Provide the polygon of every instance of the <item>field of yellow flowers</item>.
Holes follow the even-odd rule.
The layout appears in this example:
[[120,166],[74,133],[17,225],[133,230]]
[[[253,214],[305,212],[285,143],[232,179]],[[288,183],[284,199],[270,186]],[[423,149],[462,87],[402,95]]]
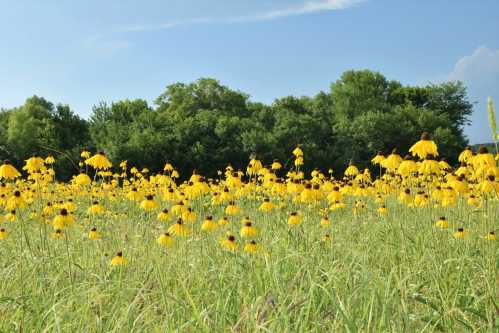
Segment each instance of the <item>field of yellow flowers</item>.
[[207,179],[194,172],[188,181],[180,183],[174,165],[167,162],[162,173],[154,174],[123,162],[114,168],[103,153],[82,152],[81,173],[65,184],[54,181],[53,157],[30,157],[20,172],[7,161],[0,164],[0,275],[0,332],[246,332],[255,331],[278,332],[368,332],[461,331],[494,332],[499,331],[498,252],[497,245],[499,172],[494,155],[482,148],[477,153],[468,148],[459,155],[460,167],[454,168],[438,159],[438,148],[426,132],[404,158],[394,151],[389,155],[377,154],[372,161],[377,171],[359,170],[352,162],[343,173],[314,171],[309,176],[300,171],[307,155],[299,146],[293,152],[294,166],[286,171],[278,160],[268,164],[253,157],[244,172],[228,167],[218,173],[218,179]]

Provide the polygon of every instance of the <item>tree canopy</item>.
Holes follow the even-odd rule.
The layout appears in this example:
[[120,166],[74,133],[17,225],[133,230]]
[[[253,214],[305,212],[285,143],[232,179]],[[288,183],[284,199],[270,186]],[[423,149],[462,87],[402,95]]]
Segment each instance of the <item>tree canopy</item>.
[[168,86],[152,105],[141,99],[116,101],[111,104],[104,102],[95,105],[88,120],[83,119],[74,113],[68,105],[56,105],[38,96],[29,97],[22,106],[0,111],[0,159],[9,159],[17,164],[34,154],[54,154],[58,160],[59,174],[65,177],[77,171],[78,153],[84,146],[104,151],[116,165],[122,160],[127,160],[129,165],[146,166],[153,170],[160,170],[168,159],[185,175],[196,169],[207,175],[214,175],[230,162],[236,168],[244,168],[253,153],[267,164],[277,159],[286,164],[294,147],[299,143],[306,153],[305,166],[311,165],[326,169],[342,169],[351,160],[360,166],[369,166],[369,161],[378,150],[388,153],[395,147],[404,155],[412,143],[416,142],[423,131],[431,132],[444,157],[454,157],[468,143],[462,131],[473,111],[465,88],[459,81],[421,86],[403,86],[400,82],[387,80],[381,73],[365,70],[345,72],[337,81],[331,84],[330,90],[310,97],[287,96],[277,99],[270,105],[251,101],[247,94],[229,88],[210,78],[203,78],[191,83],[176,83]]

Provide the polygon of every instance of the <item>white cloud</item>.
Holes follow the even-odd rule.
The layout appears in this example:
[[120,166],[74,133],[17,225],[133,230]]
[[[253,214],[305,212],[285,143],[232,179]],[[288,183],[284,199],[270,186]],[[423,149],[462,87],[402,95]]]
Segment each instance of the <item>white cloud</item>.
[[474,50],[472,54],[468,56],[465,56],[458,60],[449,76],[449,80],[460,80],[466,82],[472,82],[482,84],[480,85],[487,84],[498,79],[499,77],[499,50],[491,50],[485,46],[481,46]]
[[309,14],[320,12],[346,9],[353,6],[368,0],[316,0],[314,1],[306,1],[303,3],[298,5],[251,15],[241,16],[237,16],[226,18],[198,18],[167,22],[155,25],[138,25],[123,27],[117,30],[120,32],[134,32],[169,29],[183,25],[192,25],[216,23],[237,23],[263,21],[276,19],[285,17]]
[[476,49],[469,55],[463,57],[457,61],[452,72],[448,76],[448,80],[461,80],[467,87],[471,101],[476,102],[473,113],[471,126],[467,127],[465,131],[472,143],[476,143],[491,142],[491,137],[487,115],[486,104],[486,100],[488,96],[492,97],[496,105],[499,105],[499,49],[492,50],[482,45]]

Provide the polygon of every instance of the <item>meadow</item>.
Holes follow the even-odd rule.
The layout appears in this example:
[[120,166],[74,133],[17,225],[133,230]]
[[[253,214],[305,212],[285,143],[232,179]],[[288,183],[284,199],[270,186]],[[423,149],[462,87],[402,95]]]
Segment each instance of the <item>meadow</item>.
[[0,332],[399,332],[495,332],[499,331],[498,252],[497,246],[499,170],[494,155],[483,149],[476,152],[466,148],[460,155],[461,167],[455,168],[435,159],[438,147],[424,134],[404,159],[396,153],[375,156],[372,161],[377,171],[360,170],[352,164],[345,170],[300,172],[308,154],[298,147],[291,153],[295,164],[286,171],[279,161],[263,163],[253,156],[244,172],[228,167],[211,180],[194,172],[188,180],[181,182],[173,163],[166,163],[163,173],[153,173],[146,169],[127,165],[126,160],[113,168],[104,153],[81,152],[81,173],[65,184],[54,181],[53,157],[30,157],[21,173],[7,161],[0,166],[0,206],[5,209],[0,218]]

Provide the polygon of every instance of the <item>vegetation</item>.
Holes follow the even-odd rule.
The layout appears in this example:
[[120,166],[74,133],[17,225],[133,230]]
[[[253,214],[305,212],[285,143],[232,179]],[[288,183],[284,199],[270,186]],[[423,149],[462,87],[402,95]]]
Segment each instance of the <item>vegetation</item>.
[[276,158],[289,165],[288,152],[299,143],[308,152],[311,163],[304,166],[306,171],[313,166],[323,170],[344,168],[351,159],[360,166],[368,166],[373,152],[382,151],[387,154],[394,148],[405,153],[423,130],[432,133],[441,150],[441,156],[453,163],[459,151],[468,144],[462,130],[472,111],[464,86],[459,83],[446,83],[421,87],[404,86],[395,81],[389,81],[379,73],[364,70],[345,72],[340,79],[333,83],[329,92],[321,92],[312,97],[285,97],[277,99],[270,105],[252,102],[248,95],[221,85],[214,79],[202,79],[190,84],[179,83],[168,86],[151,107],[145,100],[127,100],[97,104],[88,120],[81,119],[66,105],[54,105],[40,97],[31,97],[20,107],[0,112],[0,159],[9,159],[18,167],[32,154],[56,154],[58,159],[57,174],[61,179],[69,179],[70,175],[78,172],[78,151],[85,147],[101,150],[115,163],[127,159],[131,165],[146,166],[152,170],[160,171],[165,160],[174,161],[182,176],[187,175],[195,168],[210,177],[223,168],[226,161],[230,161],[236,169],[245,167],[249,155],[254,154],[267,163]]
[[[28,158],[21,173],[8,163],[0,164],[0,206],[4,211],[0,216],[0,273],[3,277],[0,292],[0,331],[111,332],[251,332],[255,331],[332,332],[388,331],[495,332],[498,328],[497,316],[499,251],[497,246],[499,170],[493,155],[482,148],[476,153],[467,148],[457,158],[463,165],[457,169],[434,159],[440,152],[427,133],[423,133],[420,140],[409,149],[414,158],[402,160],[398,154],[378,155],[371,162],[384,173],[379,179],[351,164],[340,177],[316,171],[307,177],[299,168],[309,161],[307,151],[297,147],[289,154],[293,167],[284,170],[278,161],[265,168],[258,159],[252,158],[243,173],[228,166],[212,182],[195,172],[186,182],[177,182],[175,166],[168,162],[160,174],[129,166],[125,160],[114,167],[103,154],[81,151],[86,170],[66,183],[55,183],[53,167],[59,163],[52,156]],[[140,102],[129,102],[130,110],[140,106]]]

